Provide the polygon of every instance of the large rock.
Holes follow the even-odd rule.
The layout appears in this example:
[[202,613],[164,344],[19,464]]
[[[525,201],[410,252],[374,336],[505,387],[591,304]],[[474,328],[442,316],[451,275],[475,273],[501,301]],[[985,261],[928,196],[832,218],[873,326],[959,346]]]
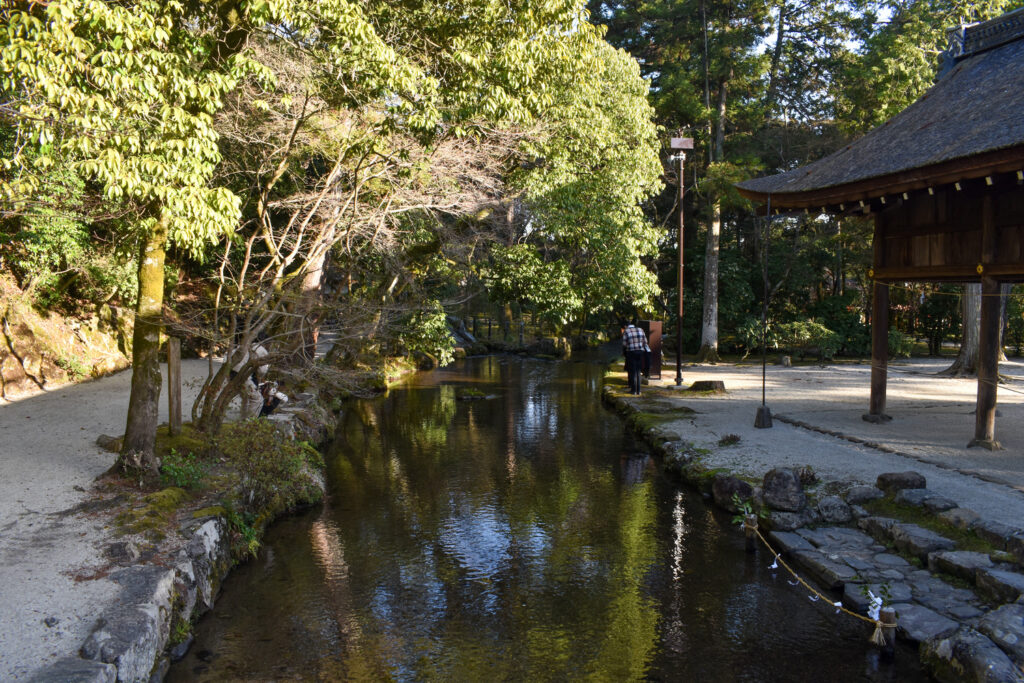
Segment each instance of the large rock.
[[914,471],[884,473],[878,476],[876,486],[887,494],[892,495],[898,490],[907,489],[922,489],[926,487],[926,480],[924,476]]
[[807,506],[807,499],[802,487],[799,476],[795,470],[787,468],[775,468],[765,475],[762,488],[765,502],[768,506],[776,510],[787,512],[799,512]]
[[891,606],[897,611],[897,633],[902,637],[915,642],[924,642],[936,637],[952,633],[958,628],[959,624],[923,606],[911,603],[899,603]]
[[113,665],[72,656],[68,656],[60,659],[35,673],[32,677],[28,679],[29,683],[52,683],[56,681],[63,683],[115,683],[117,679],[117,669]]
[[819,516],[824,523],[844,524],[850,522],[853,516],[850,506],[838,496],[827,496],[819,501],[817,508]]
[[739,511],[734,501],[734,495],[740,502],[749,501],[753,496],[753,487],[748,483],[735,477],[720,473],[715,475],[712,485],[712,495],[715,502],[718,506],[734,513]]
[[971,509],[960,507],[957,507],[941,512],[937,515],[939,519],[957,528],[964,530],[970,529],[980,518],[979,514]]
[[995,601],[1001,603],[1017,601],[1024,593],[1024,575],[1016,572],[992,568],[994,569],[981,569],[977,572],[975,580],[979,590]]
[[999,608],[982,617],[978,624],[978,630],[988,637],[1014,660],[1017,664],[1024,664],[1024,605],[1018,604],[1009,604]]
[[84,658],[116,665],[118,681],[148,681],[155,662],[168,641],[174,589],[175,571],[157,566],[138,566],[120,571],[111,577],[122,586],[120,604],[103,615],[96,628],[87,638],[80,651]]
[[920,650],[921,661],[926,670],[937,680],[943,683],[958,683],[963,681],[992,682],[1024,682],[1024,677],[1006,654],[989,639],[974,629],[965,626],[953,633],[937,636],[922,643]]
[[872,516],[858,519],[858,527],[876,539],[887,542],[892,541],[895,526],[899,523],[894,518]]
[[892,529],[892,536],[893,542],[897,549],[920,558],[923,563],[927,562],[929,553],[942,550],[952,550],[956,546],[953,541],[934,532],[914,524],[895,524]]
[[765,522],[768,527],[773,530],[784,531],[792,531],[803,527],[816,521],[816,516],[806,508],[798,512],[792,512],[774,511],[770,512]]
[[879,488],[874,486],[862,485],[852,486],[846,493],[845,498],[846,502],[852,505],[860,504],[881,498],[885,495]]
[[972,583],[976,582],[975,577],[979,569],[989,569],[994,566],[987,554],[967,551],[937,551],[928,555],[928,567],[934,572],[940,572],[961,578]]

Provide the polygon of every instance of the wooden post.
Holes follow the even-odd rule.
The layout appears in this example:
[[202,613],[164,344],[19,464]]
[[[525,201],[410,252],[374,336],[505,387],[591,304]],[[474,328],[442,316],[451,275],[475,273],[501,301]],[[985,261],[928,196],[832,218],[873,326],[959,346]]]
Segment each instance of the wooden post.
[[880,610],[879,619],[884,626],[882,632],[884,643],[882,646],[882,653],[887,656],[893,656],[895,649],[897,615],[893,607],[884,607]]
[[755,532],[757,528],[757,520],[756,515],[750,514],[745,516],[744,526],[745,534],[745,549],[747,553],[754,553],[756,548],[756,536]]
[[997,398],[1000,310],[1000,283],[992,277],[982,277],[982,296],[979,346],[975,436],[967,447],[981,447],[990,450],[1001,450],[1001,446],[995,439],[994,433]]
[[863,420],[877,424],[891,421],[891,417],[885,413],[887,376],[889,285],[875,281],[873,285],[873,298],[871,327],[872,333],[872,361],[869,412],[863,416]]
[[169,410],[169,431],[172,436],[181,434],[182,422],[181,381],[181,369],[180,338],[170,337],[168,341],[168,388]]

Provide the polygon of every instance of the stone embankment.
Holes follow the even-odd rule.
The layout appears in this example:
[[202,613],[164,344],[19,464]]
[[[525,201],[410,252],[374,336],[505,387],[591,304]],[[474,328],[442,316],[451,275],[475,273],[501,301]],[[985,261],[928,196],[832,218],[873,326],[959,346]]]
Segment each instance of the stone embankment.
[[881,474],[874,483],[821,482],[810,468],[773,468],[759,481],[744,480],[727,471],[709,469],[698,452],[612,387],[606,385],[604,396],[663,458],[666,470],[704,493],[720,507],[735,513],[748,507],[757,513],[772,549],[854,611],[867,615],[870,591],[894,609],[898,617],[897,637],[918,644],[922,666],[939,681],[1024,681],[1024,530],[981,517],[978,513],[929,490],[924,476],[914,471]]
[[[161,547],[161,551],[142,558],[134,544],[123,541],[111,543],[105,552],[119,568],[112,570],[108,577],[121,588],[115,602],[104,607],[95,627],[82,645],[77,656],[66,656],[34,674],[31,680],[41,683],[119,683],[163,680],[171,662],[184,656],[192,641],[191,626],[197,618],[212,608],[223,581],[241,558],[236,550],[229,521],[221,513],[189,518]],[[327,414],[312,395],[305,394],[270,417],[288,437],[323,444],[328,437]],[[321,473],[314,473],[313,478],[322,491],[325,484]]]

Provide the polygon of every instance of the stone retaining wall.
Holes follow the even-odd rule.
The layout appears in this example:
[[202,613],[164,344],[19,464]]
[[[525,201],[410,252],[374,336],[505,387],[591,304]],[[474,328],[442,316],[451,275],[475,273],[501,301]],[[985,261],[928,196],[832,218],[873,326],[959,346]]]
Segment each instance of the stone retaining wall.
[[[190,630],[187,625],[212,608],[223,582],[234,566],[228,522],[221,516],[189,521],[181,531],[183,541],[174,552],[123,568],[108,576],[121,587],[117,600],[103,609],[94,629],[80,649],[78,657],[68,656],[35,673],[31,681],[41,683],[60,681],[64,683],[138,683],[163,680],[173,659],[183,657],[192,641],[191,635],[181,642],[171,642]],[[329,413],[319,405],[311,395],[304,395],[270,417],[288,436],[321,445],[327,441]],[[325,489],[323,478],[318,477],[321,488]]]

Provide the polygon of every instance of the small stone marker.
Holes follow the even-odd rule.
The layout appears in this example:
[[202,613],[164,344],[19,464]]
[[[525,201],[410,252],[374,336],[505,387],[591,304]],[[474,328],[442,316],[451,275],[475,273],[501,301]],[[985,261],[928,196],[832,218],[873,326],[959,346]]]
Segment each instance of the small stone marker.
[[897,491],[903,489],[922,489],[926,487],[926,480],[924,476],[917,472],[911,471],[902,472],[884,473],[878,476],[876,483],[877,487],[888,494],[892,494]]

